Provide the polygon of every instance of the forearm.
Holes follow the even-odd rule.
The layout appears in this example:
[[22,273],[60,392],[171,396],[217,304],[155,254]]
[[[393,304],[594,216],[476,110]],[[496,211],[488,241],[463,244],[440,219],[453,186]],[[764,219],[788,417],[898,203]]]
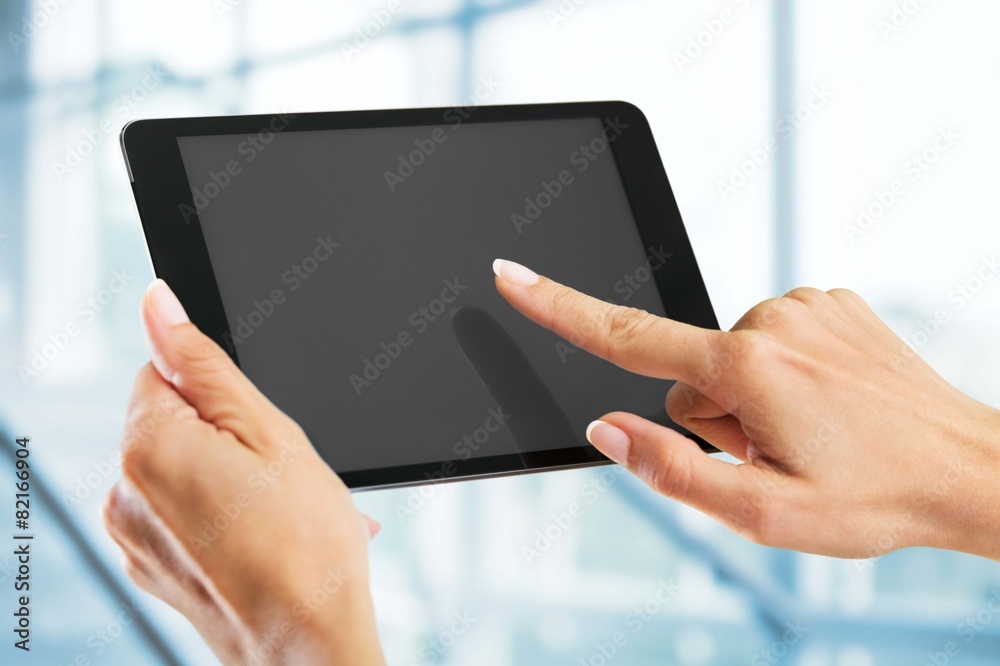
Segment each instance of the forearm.
[[239,661],[250,664],[312,665],[335,665],[384,666],[385,662],[380,646],[372,603],[368,591],[359,589],[355,592],[338,591],[339,598],[322,604],[322,599],[316,599],[315,606],[310,602],[297,606],[292,619],[275,621],[269,628],[262,631],[254,631],[245,654]]
[[350,616],[339,615],[312,628],[305,634],[292,653],[285,655],[284,663],[291,665],[312,664],[334,665],[385,666],[385,660],[381,649],[373,612],[354,613]]
[[929,475],[925,495],[931,499],[929,539],[927,545],[968,553],[1000,561],[1000,411],[973,401],[968,411],[967,418],[956,424],[958,435],[950,448],[953,453],[952,459],[943,463]]

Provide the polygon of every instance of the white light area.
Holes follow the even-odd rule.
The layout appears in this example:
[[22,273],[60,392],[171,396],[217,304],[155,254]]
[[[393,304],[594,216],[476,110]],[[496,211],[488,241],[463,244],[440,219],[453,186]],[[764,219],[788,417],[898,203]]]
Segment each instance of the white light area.
[[362,29],[367,18],[366,5],[377,3],[355,2],[317,2],[310,0],[294,0],[290,2],[257,2],[247,0],[228,17],[232,21],[246,20],[248,41],[251,46],[251,53],[255,58],[292,53],[352,37],[356,28]]
[[[411,565],[405,552],[373,547],[370,551],[370,570],[372,594],[380,633],[383,637],[383,646],[390,663],[407,663],[405,659],[419,652],[421,637],[432,629],[429,624],[430,619],[426,604],[414,592],[409,582],[412,575]],[[364,498],[372,498],[371,493],[359,497],[359,509],[373,514],[370,509],[366,509]]]
[[[453,15],[461,11],[467,0],[398,0],[403,9],[401,15],[408,19],[416,18],[423,19],[429,18],[434,19]],[[389,0],[364,0],[361,4],[367,4],[375,8],[387,7]],[[508,0],[489,1],[485,0],[477,0],[476,4],[480,6],[486,6],[502,4]]]
[[[508,574],[509,578],[488,581],[494,594],[506,595],[517,586],[532,587],[539,584],[546,590],[543,594],[551,597],[571,593],[581,585],[577,556],[580,551],[580,540],[600,502],[608,501],[607,496],[601,496],[592,504],[586,501],[581,491],[582,487],[593,474],[592,470],[578,470],[570,473],[546,475],[532,479],[523,479],[520,483],[498,480],[499,486],[508,486],[504,495],[525,497],[525,501],[519,502],[521,514],[526,518],[515,523],[510,540],[502,541],[503,532],[487,532],[482,547],[483,552],[497,552],[500,557],[509,559],[510,564],[506,566],[499,562],[500,571]],[[500,522],[510,522],[511,503],[506,502],[506,512],[497,516]],[[571,505],[575,505],[576,517],[569,516]]]
[[[477,666],[510,666],[518,663],[518,643],[511,638],[517,634],[516,620],[512,619],[509,613],[492,612],[488,615],[480,616],[468,635],[463,637],[456,644],[439,663],[453,665],[475,664]],[[402,662],[408,664],[412,662]]]
[[[18,52],[12,57],[29,59],[29,75],[38,86],[61,80],[83,80],[94,75],[99,65],[100,44],[93,37],[98,28],[98,16],[95,10],[96,0],[71,0],[46,2],[35,0],[30,5],[32,10],[18,24],[18,37],[28,36],[28,45],[19,43]],[[5,42],[11,38],[5,35]]]
[[[934,341],[920,351],[921,356],[960,390],[979,400],[1000,407],[1000,377],[994,360],[997,356],[997,307],[988,303],[982,307],[978,305],[953,320],[954,325],[942,331]],[[1000,291],[1000,282],[990,288]]]
[[[93,153],[81,158],[81,163],[60,179],[52,165],[64,160],[69,148],[83,142],[81,130],[94,124],[90,115],[77,116],[70,122],[44,122],[59,112],[57,105],[39,99],[31,108],[32,122],[37,123],[37,130],[30,133],[25,157],[26,185],[26,294],[22,295],[25,309],[24,346],[17,354],[17,362],[28,367],[35,352],[44,353],[46,345],[56,345],[57,351],[37,364],[39,376],[28,379],[28,386],[49,386],[86,378],[100,367],[101,360],[106,353],[99,337],[89,334],[87,330],[100,325],[98,320],[88,321],[77,311],[80,304],[97,292],[102,281],[98,265],[100,237],[96,212],[97,178]],[[54,339],[67,341],[61,349]],[[79,332],[72,336],[70,327]]]
[[463,524],[462,515],[469,502],[468,494],[471,490],[467,484],[442,484],[406,490],[397,501],[418,503],[421,492],[431,494],[431,498],[413,514],[411,528],[421,535],[413,554],[426,582],[436,592],[430,601],[439,616],[447,617],[455,610],[464,610],[454,607],[454,600],[462,598],[467,589],[466,582],[475,563],[461,556],[467,535],[457,528]]
[[485,541],[481,550],[482,570],[492,572],[483,585],[492,593],[502,591],[509,584],[523,578],[526,563],[520,547],[529,542],[530,528],[526,520],[512,520],[511,515],[536,517],[533,488],[529,488],[531,480],[524,478],[502,478],[493,480],[478,482],[481,487],[477,519],[489,527],[484,533]]
[[704,21],[718,18],[722,9],[736,6],[726,2],[709,9],[700,3],[667,3],[634,0],[623,2],[586,4],[551,28],[545,12],[559,3],[531,7],[494,20],[480,32],[474,64],[475,72],[492,74],[504,82],[496,101],[504,103],[620,99],[637,104],[647,115],[721,324],[730,327],[749,307],[772,294],[771,165],[767,165],[728,201],[723,202],[717,186],[753,147],[761,145],[774,131],[770,76],[770,8],[762,2],[738,13],[701,57],[679,71],[673,55],[686,49],[687,41],[704,30]]
[[719,522],[704,513],[686,505],[677,503],[675,509],[679,525],[688,533],[706,539],[718,533]]
[[244,0],[229,16],[230,21],[245,20],[253,58],[288,54],[336,43],[339,53],[342,45],[349,45],[365,49],[370,40],[376,44],[390,34],[396,32],[410,20],[446,16],[460,9],[464,0],[356,0],[332,2],[318,2],[314,0],[296,0],[289,2]]
[[829,560],[835,565],[838,580],[836,590],[837,601],[840,611],[847,616],[860,616],[872,611],[876,601],[875,574],[874,568],[866,566],[855,561],[837,560]]
[[830,609],[834,588],[835,567],[832,560],[824,557],[803,554],[795,558],[796,576],[799,592],[815,609]]
[[416,78],[412,69],[412,54],[405,39],[394,37],[383,40],[364,51],[360,57],[350,61],[336,48],[315,57],[282,65],[269,66],[258,69],[248,75],[246,105],[253,109],[265,109],[269,112],[281,110],[299,112],[389,108],[404,106],[415,98],[413,83]]
[[[956,285],[974,277],[984,257],[1000,254],[1000,233],[995,204],[996,156],[1000,150],[1000,95],[992,84],[1000,51],[992,29],[1000,18],[1000,4],[978,3],[974,21],[944,5],[926,4],[896,33],[884,40],[878,22],[889,17],[891,5],[854,0],[838,4],[799,3],[797,34],[810,36],[799,43],[798,84],[826,81],[838,94],[821,119],[803,135],[799,147],[799,246],[802,282],[824,288],[843,286],[859,291],[902,337],[910,338],[938,309],[945,308],[955,316],[920,353],[933,357],[938,347],[966,336],[985,336],[983,349],[962,349],[973,369],[939,357],[947,377],[997,404],[1000,356],[996,351],[995,332],[1000,326],[1000,274],[959,313],[948,297]],[[858,219],[857,207],[875,202],[878,192],[887,190],[894,179],[902,180],[906,190],[866,232],[850,242],[843,226]],[[953,127],[961,137],[915,183],[903,169],[914,154],[932,146],[939,129]]]
[[[440,106],[451,107],[462,102],[455,95],[456,82],[461,81],[462,59],[462,41],[457,32],[449,28],[441,28],[408,35],[405,39],[410,52],[408,56],[410,71],[412,80],[408,86],[396,90],[400,97],[395,106]],[[488,104],[493,101],[487,97],[479,103]]]
[[233,18],[227,19],[222,7],[227,6],[226,0],[176,0],[166,3],[130,2],[126,0],[108,0],[103,10],[107,23],[101,33],[109,37],[102,45],[102,55],[118,62],[160,62],[172,72],[183,77],[219,71],[232,65],[239,54],[236,37],[238,25]]

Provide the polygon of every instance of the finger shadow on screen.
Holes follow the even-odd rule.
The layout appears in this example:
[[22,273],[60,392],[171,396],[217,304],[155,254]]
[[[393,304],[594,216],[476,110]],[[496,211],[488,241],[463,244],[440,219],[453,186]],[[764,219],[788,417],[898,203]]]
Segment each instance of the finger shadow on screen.
[[452,324],[455,337],[466,358],[498,406],[511,415],[508,427],[525,468],[534,468],[533,454],[555,449],[576,447],[581,444],[565,413],[520,347],[493,316],[481,309],[473,307],[461,307],[453,313]]
[[[536,466],[533,454],[554,449],[574,447],[582,444],[566,415],[521,348],[494,317],[482,309],[471,307],[460,307],[453,313],[452,324],[455,337],[466,358],[498,406],[512,415],[508,426],[522,462],[527,470]],[[717,449],[672,421],[663,408],[645,416],[648,420],[672,428],[693,439],[707,452],[716,452]]]

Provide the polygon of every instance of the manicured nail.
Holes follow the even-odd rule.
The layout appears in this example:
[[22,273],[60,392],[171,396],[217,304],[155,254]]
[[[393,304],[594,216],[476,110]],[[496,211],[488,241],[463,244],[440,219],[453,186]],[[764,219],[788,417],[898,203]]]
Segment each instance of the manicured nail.
[[147,287],[146,296],[157,316],[169,326],[187,323],[189,319],[182,305],[167,284],[161,279],[156,279]]
[[538,274],[526,267],[515,262],[500,259],[496,259],[493,264],[493,269],[496,275],[504,281],[516,286],[530,286],[536,284],[539,279]]
[[589,425],[586,431],[588,441],[614,462],[623,465],[627,464],[630,439],[624,431],[613,425],[597,419]]

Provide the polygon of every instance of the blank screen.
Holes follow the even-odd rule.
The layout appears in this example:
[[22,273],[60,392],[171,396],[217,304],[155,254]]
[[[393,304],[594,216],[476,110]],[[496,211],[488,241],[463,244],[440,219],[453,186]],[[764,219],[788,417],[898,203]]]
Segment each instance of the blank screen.
[[640,238],[613,154],[601,137],[604,125],[597,117],[584,119],[448,124],[428,126],[181,137],[178,141],[240,365],[248,376],[276,405],[298,421],[325,459],[339,472],[452,461],[458,465],[472,458],[543,451],[581,445],[588,422],[609,411],[623,409],[651,417],[662,416],[666,383],[632,375],[576,348],[517,314],[496,292],[491,265],[496,257],[514,260],[594,296],[663,314],[660,298],[646,259],[651,251],[656,262],[669,248],[646,248]]

